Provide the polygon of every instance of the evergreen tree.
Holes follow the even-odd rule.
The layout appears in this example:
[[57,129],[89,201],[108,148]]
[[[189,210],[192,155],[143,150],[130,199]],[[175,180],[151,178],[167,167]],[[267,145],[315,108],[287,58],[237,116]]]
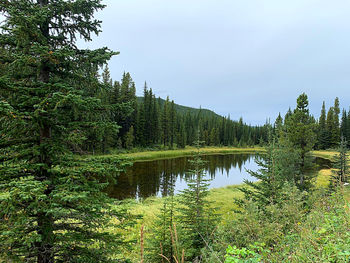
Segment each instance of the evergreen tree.
[[322,107],[321,113],[319,121],[318,138],[318,147],[321,149],[327,149],[329,145],[329,134],[327,130],[326,121],[326,115],[325,102],[323,102]]
[[152,111],[153,109],[152,115],[152,119],[151,123],[154,136],[153,139],[152,143],[155,144],[159,143],[160,137],[160,124],[159,109],[159,105],[157,100],[153,94],[153,104]]
[[194,168],[187,173],[191,177],[186,179],[188,188],[183,191],[182,190],[180,202],[181,206],[179,209],[180,214],[179,217],[179,222],[181,222],[185,233],[184,237],[186,246],[185,250],[187,259],[192,260],[200,258],[200,250],[208,243],[210,243],[218,216],[214,214],[216,209],[210,208],[210,202],[206,199],[209,193],[208,186],[209,186],[208,181],[204,179],[204,161],[201,159],[199,149],[200,145],[199,136],[199,131],[196,145],[197,149],[197,153],[190,162]]
[[347,113],[345,109],[343,109],[341,121],[341,125],[340,129],[341,137],[344,137],[345,140],[349,139],[347,138],[349,126],[348,128],[348,117]]
[[168,96],[163,106],[162,119],[162,136],[163,144],[164,146],[168,146],[170,139],[169,140],[170,134],[170,117],[169,102],[169,98]]
[[346,134],[344,136],[348,142],[348,148],[350,145],[349,146],[350,140],[350,111],[349,109],[347,116],[346,123],[347,131],[346,129]]
[[334,168],[336,169],[334,172],[334,176],[332,176],[330,183],[330,189],[333,191],[339,186],[344,183],[348,181],[348,180],[347,176],[349,171],[349,167],[347,163],[347,159],[348,155],[347,150],[347,141],[343,138],[345,137],[341,137],[341,140],[340,145],[338,149],[338,154],[334,156],[335,161]]
[[299,156],[295,150],[279,145],[273,138],[266,148],[266,152],[264,155],[255,157],[255,161],[259,167],[259,171],[248,170],[249,174],[259,180],[259,183],[255,183],[246,179],[244,183],[250,187],[241,187],[240,189],[245,195],[245,200],[251,200],[257,203],[259,208],[263,211],[266,206],[273,205],[277,203],[281,199],[283,192],[282,190],[286,183],[293,184],[298,171]]
[[108,65],[106,65],[102,74],[102,80],[103,84],[107,85],[112,86],[113,80],[111,78],[110,71]]
[[146,146],[145,131],[146,121],[145,116],[144,107],[141,103],[138,107],[136,121],[136,141],[138,145],[142,146]]
[[131,149],[133,147],[134,143],[134,128],[132,125],[127,133],[126,132],[125,139],[125,148],[127,149]]
[[97,78],[98,66],[103,66],[110,57],[116,54],[105,48],[94,50],[79,50],[76,45],[76,35],[89,42],[91,34],[100,32],[100,22],[93,18],[94,11],[104,7],[99,0],[85,1],[14,0],[0,2],[0,9],[5,18],[1,26],[0,45],[1,82],[0,95],[1,150],[0,157],[0,252],[2,259],[8,262],[36,262],[40,263],[63,262],[113,262],[112,253],[118,253],[119,237],[104,228],[107,223],[111,223],[111,215],[117,216],[122,221],[122,215],[116,214],[111,201],[102,190],[107,184],[98,182],[102,175],[106,182],[109,175],[117,176],[121,160],[110,158],[76,158],[73,154],[74,148],[87,142],[89,131],[94,127],[108,126],[118,129],[116,123],[108,123],[102,119],[108,111],[99,98],[95,97],[100,84]]
[[334,113],[334,108],[332,107],[330,107],[327,114],[326,125],[326,130],[327,134],[328,142],[327,148],[332,147],[336,146],[335,145],[334,143],[335,143],[332,138],[333,138],[332,134],[333,134],[335,129],[334,126],[334,118],[335,120]]
[[333,120],[334,122],[331,133],[331,142],[333,146],[338,146],[338,145],[340,141],[340,132],[339,115],[340,113],[339,100],[340,99],[336,98],[334,104],[333,111],[334,109],[334,118]]
[[177,144],[179,148],[185,148],[186,144],[186,134],[184,126],[184,123],[182,122],[180,122],[180,126],[177,139]]
[[169,130],[170,144],[171,148],[173,148],[176,132],[175,130],[176,126],[176,113],[174,101],[172,99],[171,105],[170,103],[169,118]]
[[174,257],[176,254],[176,247],[174,243],[174,235],[173,231],[176,226],[174,218],[175,207],[174,192],[175,183],[173,173],[170,176],[170,183],[166,187],[165,192],[166,197],[163,197],[163,206],[160,211],[160,213],[155,223],[149,242],[150,243],[147,257],[150,262],[165,262],[164,256],[171,263],[175,262]]
[[310,163],[310,158],[309,153],[312,149],[315,143],[316,138],[315,129],[315,124],[314,119],[310,116],[308,106],[308,96],[304,93],[298,97],[297,102],[297,106],[292,115],[291,115],[285,120],[286,126],[286,131],[284,139],[282,142],[288,147],[294,148],[295,150],[299,152],[300,158],[300,169],[298,169],[300,172],[298,181],[296,182],[297,186],[301,189],[306,189],[311,187],[311,178],[306,176],[306,172],[309,167]]
[[280,112],[278,116],[276,119],[274,126],[274,131],[275,135],[280,136],[281,132],[282,132],[283,124],[283,117],[282,119]]

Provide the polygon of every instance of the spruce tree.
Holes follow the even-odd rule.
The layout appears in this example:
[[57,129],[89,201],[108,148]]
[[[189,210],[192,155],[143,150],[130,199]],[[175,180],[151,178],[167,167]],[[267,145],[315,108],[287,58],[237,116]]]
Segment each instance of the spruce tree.
[[176,132],[176,113],[174,101],[172,99],[171,105],[170,103],[169,116],[169,132],[170,142],[170,146],[172,149],[174,144]]
[[310,116],[308,106],[308,96],[304,93],[298,97],[297,102],[297,106],[293,113],[285,119],[286,131],[282,139],[282,143],[287,147],[290,147],[294,149],[299,152],[300,159],[299,172],[300,170],[299,178],[296,183],[299,188],[304,190],[311,187],[311,177],[306,175],[311,163],[310,158],[310,153],[316,141],[315,127],[315,123],[314,119]]
[[283,117],[282,119],[280,112],[278,116],[276,119],[274,126],[274,134],[278,136],[280,136],[281,133],[283,128]]
[[163,144],[164,146],[168,146],[170,139],[170,105],[169,98],[168,96],[166,100],[164,103],[161,119],[162,127],[162,136]]
[[147,252],[147,259],[151,262],[166,262],[165,257],[171,263],[175,262],[174,257],[176,254],[176,246],[174,243],[174,239],[175,239],[173,231],[176,226],[174,218],[175,217],[176,203],[174,199],[174,189],[175,185],[174,178],[174,174],[170,174],[170,183],[166,185],[165,189],[162,189],[164,194],[168,196],[163,196],[163,205],[153,227],[153,230],[150,236],[149,241]]
[[325,102],[323,102],[322,106],[321,113],[318,126],[319,126],[318,133],[318,147],[321,149],[327,149],[329,145],[329,135],[327,131],[326,120],[326,115]]
[[[2,69],[0,80],[0,118],[1,128],[0,146],[0,254],[5,262],[36,262],[40,263],[63,262],[113,262],[112,253],[118,253],[119,237],[104,228],[114,213],[122,222],[122,215],[116,214],[111,201],[102,190],[109,178],[117,175],[120,169],[120,160],[116,158],[78,158],[73,155],[74,147],[87,142],[87,130],[108,124],[99,118],[108,112],[99,98],[95,97],[96,90],[100,85],[97,79],[98,66],[104,65],[115,53],[106,48],[91,50],[77,49],[76,42],[77,35],[87,41],[91,40],[91,34],[100,33],[100,22],[93,18],[94,12],[104,7],[100,0],[86,1],[13,0],[0,2],[0,9],[5,18],[1,26],[0,45],[0,62]],[[116,123],[109,123],[113,128],[118,129]]]
[[339,115],[340,113],[339,100],[337,97],[334,102],[334,108],[333,106],[334,112],[334,117],[333,121],[334,121],[333,127],[331,133],[331,139],[332,143],[334,146],[338,146],[340,141],[340,132]]
[[248,187],[241,187],[240,189],[244,194],[246,200],[251,200],[257,203],[258,207],[263,211],[266,206],[277,204],[281,199],[283,192],[282,190],[286,183],[294,184],[296,175],[298,174],[298,164],[300,160],[297,152],[291,149],[281,145],[275,139],[271,138],[269,145],[265,148],[266,152],[262,155],[258,155],[255,159],[256,164],[260,167],[258,171],[248,170],[249,174],[259,180],[258,184],[248,180],[243,181]]
[[209,193],[208,186],[208,180],[204,179],[204,165],[205,161],[203,161],[200,155],[200,151],[199,130],[196,145],[197,151],[194,157],[190,162],[193,168],[187,173],[189,177],[186,180],[188,188],[182,191],[181,195],[179,211],[180,215],[178,221],[182,223],[182,227],[184,231],[184,236],[181,238],[184,239],[186,256],[187,260],[200,259],[200,250],[207,244],[211,242],[213,233],[218,217],[215,213],[215,209],[210,207],[210,202],[206,199]]
[[134,128],[132,125],[127,133],[126,132],[125,139],[125,148],[127,149],[131,149],[134,145]]
[[345,109],[344,108],[342,112],[341,125],[340,129],[341,137],[345,137],[343,138],[348,141],[347,134],[348,136],[348,128],[349,130],[348,123],[348,115]]
[[338,154],[334,156],[335,162],[334,161],[334,166],[335,170],[330,182],[330,189],[333,191],[339,186],[343,184],[344,183],[348,182],[349,165],[347,163],[348,156],[347,149],[347,142],[344,137],[341,137],[341,140],[340,145],[338,149]]
[[180,124],[180,126],[177,138],[177,146],[180,148],[185,148],[186,146],[186,134],[184,126],[184,124],[183,120],[181,120],[179,126]]

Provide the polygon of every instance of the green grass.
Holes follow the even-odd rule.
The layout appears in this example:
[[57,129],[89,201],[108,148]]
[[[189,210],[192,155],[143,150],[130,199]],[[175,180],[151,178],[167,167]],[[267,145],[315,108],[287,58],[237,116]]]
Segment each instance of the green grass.
[[[188,146],[184,149],[167,150],[149,151],[139,152],[115,154],[110,155],[117,155],[122,158],[131,158],[133,162],[144,161],[163,159],[169,159],[177,157],[190,156],[194,154],[197,151],[195,147]],[[205,155],[216,154],[221,154],[244,153],[251,153],[260,152],[264,150],[262,147],[248,147],[244,148],[228,147],[205,147],[200,149],[201,154]]]
[[334,160],[334,156],[338,153],[336,151],[332,150],[320,150],[316,151],[312,151],[312,155],[314,156],[323,158],[328,159],[332,161]]
[[[123,236],[128,240],[135,239],[139,240],[141,226],[144,225],[144,233],[147,241],[147,236],[151,231],[163,205],[163,198],[159,197],[149,197],[140,201],[130,199],[126,201],[130,211],[134,215],[140,215],[143,217],[137,221],[136,225],[123,232]],[[231,185],[223,188],[211,189],[207,199],[212,203],[212,206],[218,209],[217,212],[222,218],[221,223],[229,222],[234,215],[234,211],[237,207],[234,202],[235,199],[243,197],[243,193],[237,189],[243,185]],[[138,241],[131,251],[126,252],[126,255],[132,260],[139,258],[140,244]],[[176,205],[180,197],[176,195],[174,195],[175,203]],[[138,262],[137,260],[132,262]]]
[[323,169],[319,171],[318,170],[318,175],[317,175],[315,184],[317,188],[324,188],[328,187],[332,173],[332,169]]
[[[233,214],[233,210],[238,207],[234,204],[234,199],[243,197],[243,194],[238,189],[242,185],[232,185],[226,187],[211,189],[208,197],[208,201],[212,202],[213,206],[218,208],[218,214],[222,215],[223,219],[231,217]],[[140,201],[130,200],[129,204],[133,214],[143,216],[139,223],[145,225],[145,227],[151,226],[155,219],[156,219],[163,204],[163,198],[159,197],[149,197],[144,200]],[[177,203],[179,196],[175,195],[175,203]]]
[[[142,215],[142,219],[139,219],[136,225],[128,230],[127,235],[130,238],[139,238],[141,226],[144,225],[145,235],[152,231],[153,224],[157,218],[159,212],[163,205],[163,199],[159,197],[150,197],[140,201],[133,200],[129,200],[129,207],[133,214],[138,215]],[[208,198],[214,207],[218,207],[218,212],[222,217],[221,225],[231,221],[235,214],[234,210],[238,207],[234,204],[234,199],[243,197],[243,193],[238,190],[238,188],[244,186],[242,185],[232,185],[220,188],[211,189]],[[123,154],[120,156],[134,159],[134,161],[139,161],[152,160],[177,157],[190,155],[194,153],[196,149],[192,147],[187,147],[186,149],[180,150],[154,151],[142,152]],[[252,153],[260,151],[263,151],[263,148],[250,148],[208,147],[201,149],[202,154],[219,154],[242,153]],[[332,173],[330,169],[322,169],[317,173],[315,184],[318,188],[324,188],[328,186],[330,177]],[[336,152],[332,151],[315,151],[311,153],[316,156],[332,160]],[[137,258],[139,251],[139,242],[129,255],[132,258]],[[175,196],[175,204],[180,196]],[[350,190],[348,194],[348,199],[350,199]]]

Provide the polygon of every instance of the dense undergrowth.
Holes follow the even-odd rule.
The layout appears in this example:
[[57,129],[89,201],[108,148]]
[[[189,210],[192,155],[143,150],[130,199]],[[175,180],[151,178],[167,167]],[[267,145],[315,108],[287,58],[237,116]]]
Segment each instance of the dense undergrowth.
[[[341,262],[349,262],[350,258],[350,250],[349,248],[350,236],[349,204],[345,197],[350,193],[348,190],[342,190],[329,196],[321,191],[315,194],[308,203],[314,207],[300,206],[299,202],[293,202],[284,205],[282,209],[268,208],[277,213],[268,219],[261,217],[254,209],[254,205],[241,216],[235,220],[236,227],[230,227],[226,230],[225,234],[231,238],[231,244],[235,244],[237,250],[227,249],[226,262]],[[237,232],[232,232],[233,228]],[[231,229],[231,233],[227,230]]]
[[[234,200],[244,195],[238,190],[239,186],[232,186],[211,190],[208,198],[214,206],[219,208],[218,212],[221,216],[221,220],[216,229],[213,242],[202,250],[201,262],[332,262],[349,262],[350,251],[347,247],[350,242],[349,202],[350,192],[345,186],[336,193],[329,194],[327,188],[331,173],[331,169],[323,169],[318,172],[318,176],[314,182],[315,186],[314,190],[310,193],[305,192],[301,193],[296,187],[288,186],[284,188],[283,200],[277,204],[266,207],[267,213],[262,213],[253,202],[246,201],[245,209],[240,211]],[[154,222],[158,216],[164,199],[153,197],[140,202],[134,201],[129,205],[133,212],[143,216],[133,228],[128,233],[132,238],[139,239],[141,226],[144,225],[144,242],[142,246],[147,249],[148,243],[152,237],[151,233],[155,230]],[[133,262],[140,262],[140,240],[127,257]],[[332,152],[318,152],[317,156],[328,157],[332,156]],[[176,203],[178,197],[174,196]]]

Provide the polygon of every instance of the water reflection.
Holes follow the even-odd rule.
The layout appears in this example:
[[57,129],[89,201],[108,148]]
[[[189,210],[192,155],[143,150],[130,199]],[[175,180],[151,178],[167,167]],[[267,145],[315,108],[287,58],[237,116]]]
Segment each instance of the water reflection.
[[[175,194],[187,187],[185,176],[191,176],[185,173],[191,168],[188,161],[192,157],[181,157],[179,158],[141,162],[137,162],[118,178],[117,184],[108,187],[107,192],[111,197],[119,199],[132,198],[145,198],[151,196],[167,196],[173,189]],[[215,155],[201,156],[206,161],[205,170],[206,179],[211,179],[210,184],[210,188],[214,188],[223,187],[229,185],[241,184],[245,180],[257,181],[247,173],[246,169],[256,171],[258,168],[254,160],[255,155],[251,154],[229,154],[225,155]],[[331,166],[331,161],[320,158],[315,158],[316,169],[327,168]]]
[[[185,177],[190,176],[186,173],[191,167],[188,161],[192,157],[181,157],[179,158],[142,162],[137,162],[118,178],[117,184],[109,187],[107,191],[110,196],[118,199],[131,198],[144,198],[155,195],[162,196],[166,196],[174,189],[175,194],[186,188]],[[247,173],[245,169],[255,170],[257,167],[254,161],[254,155],[250,154],[231,154],[227,155],[210,155],[201,157],[206,161],[205,168],[205,175],[206,179],[211,179],[210,188],[222,187],[228,185],[238,184],[242,183],[244,179],[255,180]]]

